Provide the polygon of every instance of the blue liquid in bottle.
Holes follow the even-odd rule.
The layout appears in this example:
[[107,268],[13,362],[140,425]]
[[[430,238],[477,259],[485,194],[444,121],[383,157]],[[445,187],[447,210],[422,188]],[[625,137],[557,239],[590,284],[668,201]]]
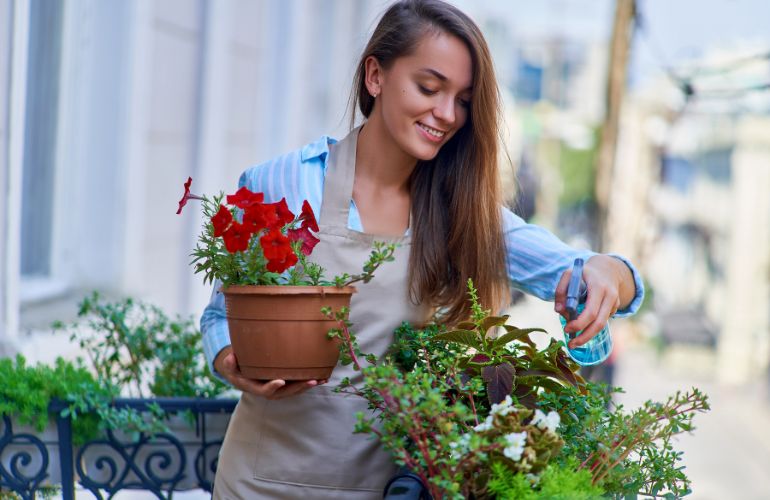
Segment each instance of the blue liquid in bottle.
[[[566,349],[570,357],[576,362],[582,366],[589,366],[598,364],[604,362],[609,356],[613,347],[612,336],[611,338],[609,323],[607,323],[603,329],[587,343],[571,350],[567,345]],[[576,310],[579,315],[584,309],[584,304],[580,304]],[[568,344],[571,339],[569,334],[565,332],[565,344]],[[563,329],[567,322],[565,318],[559,315]],[[580,334],[581,332],[572,333],[573,338]]]
[[[584,345],[571,349],[568,345],[571,340],[583,332],[570,333],[564,332],[565,340],[565,347],[570,357],[581,366],[589,366],[601,363],[608,358],[612,350],[613,345],[609,326],[608,322],[602,330]],[[565,307],[570,320],[575,319],[584,309],[587,295],[586,286],[582,280],[583,260],[578,257],[574,263],[568,287]],[[568,320],[561,316],[559,316],[563,329],[566,325]]]

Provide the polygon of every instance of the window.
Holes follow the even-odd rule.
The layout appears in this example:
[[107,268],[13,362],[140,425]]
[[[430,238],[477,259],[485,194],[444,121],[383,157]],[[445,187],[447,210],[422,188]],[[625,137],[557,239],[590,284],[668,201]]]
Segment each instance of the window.
[[21,253],[21,278],[50,277],[51,271],[54,190],[59,93],[59,76],[61,59],[63,2],[52,2],[44,0],[31,0],[30,5],[25,127],[24,136],[24,150],[22,174]]

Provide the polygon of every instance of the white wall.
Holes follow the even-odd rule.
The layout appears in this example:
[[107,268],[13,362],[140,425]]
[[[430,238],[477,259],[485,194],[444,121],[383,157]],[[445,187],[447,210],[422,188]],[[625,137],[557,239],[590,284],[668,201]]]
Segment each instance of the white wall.
[[[6,202],[8,198],[8,185],[7,181],[8,173],[9,116],[10,72],[12,25],[12,0],[0,0],[0,205],[2,209],[0,217],[0,242],[8,241],[6,213],[8,209]],[[6,271],[6,247],[5,243],[0,243],[0,356],[4,353],[3,343],[4,333],[7,327],[6,322],[7,310]]]
[[[19,269],[8,249],[19,251],[20,238],[11,234],[21,201],[3,199],[0,233],[7,244],[0,248],[2,287],[0,315],[0,339],[20,335],[20,348],[42,345],[29,336],[43,335],[52,320],[74,318],[74,303],[93,288],[114,296],[131,295],[152,301],[172,313],[199,314],[211,293],[189,266],[189,253],[194,246],[200,222],[198,207],[192,202],[181,217],[174,214],[185,178],[194,177],[193,191],[206,194],[234,190],[241,171],[327,134],[341,138],[348,128],[346,109],[355,62],[387,0],[274,1],[154,0],[82,0],[67,2],[64,10],[54,197],[52,274],[38,283],[18,282]],[[12,55],[26,56],[26,34],[19,31],[14,45],[11,30],[19,22],[26,31],[26,22],[12,20],[13,0],[0,0],[0,192],[7,192],[14,171],[8,160],[9,131],[6,126],[11,94],[8,65]],[[24,131],[13,121],[18,138]]]

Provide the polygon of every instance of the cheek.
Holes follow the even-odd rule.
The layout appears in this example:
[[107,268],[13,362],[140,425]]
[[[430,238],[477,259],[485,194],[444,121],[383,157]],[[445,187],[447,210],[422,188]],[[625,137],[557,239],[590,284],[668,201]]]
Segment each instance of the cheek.
[[401,90],[399,97],[399,108],[404,117],[411,119],[416,119],[430,108],[428,99],[420,93],[405,88]]
[[458,130],[463,127],[468,120],[470,115],[470,110],[460,105],[457,106],[456,115],[457,125],[456,127]]

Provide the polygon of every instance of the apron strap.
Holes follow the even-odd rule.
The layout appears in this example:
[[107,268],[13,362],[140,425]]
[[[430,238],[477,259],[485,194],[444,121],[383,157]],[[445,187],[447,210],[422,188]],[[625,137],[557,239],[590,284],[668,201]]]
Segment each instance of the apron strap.
[[345,138],[330,147],[326,168],[321,211],[319,223],[325,225],[346,228],[352,195],[355,170],[356,151],[358,135],[360,126],[351,131]]

